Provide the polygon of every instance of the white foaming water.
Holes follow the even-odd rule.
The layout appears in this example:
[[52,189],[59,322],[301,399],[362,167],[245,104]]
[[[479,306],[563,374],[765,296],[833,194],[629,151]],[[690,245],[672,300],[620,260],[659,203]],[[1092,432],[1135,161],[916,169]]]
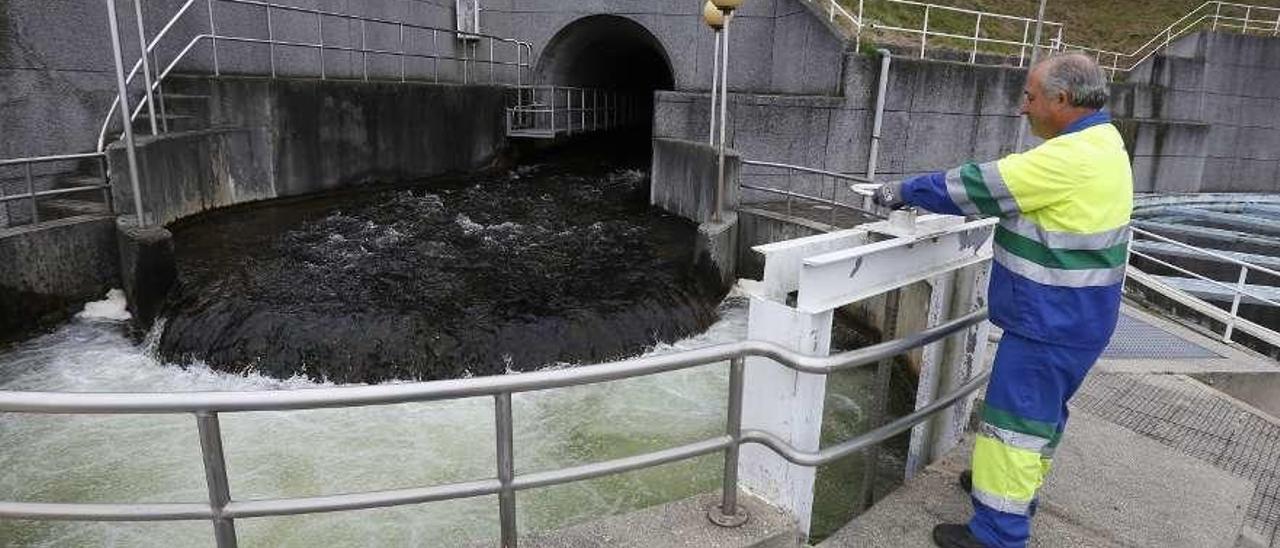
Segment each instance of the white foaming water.
[[[444,402],[325,410],[221,414],[232,496],[238,500],[305,496],[419,486],[494,477],[495,461],[492,399],[479,398]],[[191,416],[52,416],[9,414],[0,417],[0,500],[44,502],[199,502],[207,499],[195,423]],[[710,366],[623,381],[514,396],[517,474],[615,458],[711,437],[723,429],[726,367]],[[216,372],[200,364],[184,368],[160,363],[123,335],[123,325],[102,318],[119,318],[95,308],[55,332],[0,352],[0,390],[83,392],[141,392],[305,389],[322,386],[302,378],[284,380]],[[466,540],[497,537],[497,498],[484,498],[366,511],[236,521],[238,535],[243,546],[454,546]],[[714,490],[718,484],[719,458],[713,455],[690,462],[517,494],[520,529],[542,530]],[[212,546],[211,526],[206,522],[101,523],[0,521],[0,546]],[[738,340],[745,336],[746,302],[731,296],[720,307],[721,320],[703,333],[650,351],[664,353]],[[103,301],[123,306],[122,296]]]
[[104,300],[87,303],[82,311],[75,316],[80,319],[95,320],[128,321],[132,316],[127,310],[127,304],[124,292],[120,289],[110,289],[106,295]]

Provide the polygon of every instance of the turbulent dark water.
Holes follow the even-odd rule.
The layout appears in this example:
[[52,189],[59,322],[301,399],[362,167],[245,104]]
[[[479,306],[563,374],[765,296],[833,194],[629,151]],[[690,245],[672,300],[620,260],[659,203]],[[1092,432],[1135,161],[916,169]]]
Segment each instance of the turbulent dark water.
[[425,182],[419,185],[238,209],[205,216],[174,229],[180,279],[166,306],[167,325],[158,347],[165,360],[199,360],[220,371],[255,371],[282,379],[299,375],[336,382],[452,378],[534,368],[560,362],[593,362],[635,354],[656,343],[672,341],[703,330],[715,320],[715,309],[724,293],[708,260],[694,253],[695,225],[647,207],[647,175],[638,169],[582,160],[524,166],[504,174]]

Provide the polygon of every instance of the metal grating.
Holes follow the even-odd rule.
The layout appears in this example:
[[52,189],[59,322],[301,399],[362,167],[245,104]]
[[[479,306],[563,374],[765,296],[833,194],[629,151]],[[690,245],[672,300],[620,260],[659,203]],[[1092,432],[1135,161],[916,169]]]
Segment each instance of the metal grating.
[[1144,321],[1122,313],[1109,345],[1102,355],[1102,358],[1119,359],[1170,359],[1219,358],[1223,356]]
[[1255,489],[1247,508],[1245,526],[1259,533],[1273,547],[1280,548],[1280,425],[1235,406],[1231,401],[1185,377],[1160,375],[1094,374],[1089,376],[1073,401],[1075,406],[1254,483]]

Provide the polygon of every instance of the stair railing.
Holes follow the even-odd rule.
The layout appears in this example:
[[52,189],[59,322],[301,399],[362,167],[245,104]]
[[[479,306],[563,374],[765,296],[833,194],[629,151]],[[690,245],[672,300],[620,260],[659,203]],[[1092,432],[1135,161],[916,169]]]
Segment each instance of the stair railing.
[[[417,82],[418,78],[410,78],[406,66],[406,59],[426,59],[432,62],[431,82],[440,82],[440,60],[452,62],[462,71],[461,83],[522,86],[532,65],[532,43],[481,33],[461,33],[457,30],[409,23],[403,21],[280,4],[257,0],[205,0],[209,31],[194,36],[162,70],[156,49],[179,21],[190,12],[196,0],[187,0],[156,35],[146,43],[145,54],[149,56],[156,75],[143,97],[130,112],[130,120],[137,120],[145,107],[151,112],[159,108],[163,131],[167,131],[163,85],[165,80],[188,56],[195,47],[205,42],[210,44],[214,75],[222,75],[222,65],[218,57],[218,42],[229,42],[267,46],[269,50],[270,78],[277,78],[277,47],[314,49],[319,52],[319,77],[323,80],[351,78],[334,78],[325,67],[324,54],[327,50],[360,54],[360,80],[369,81],[368,56],[397,56],[400,60],[399,79],[378,81]],[[219,33],[214,6],[220,3],[261,8],[264,14],[267,32],[266,38]],[[275,36],[272,13],[287,12],[315,15],[317,23],[317,41],[280,40]],[[324,37],[324,21],[327,17],[359,22],[361,29],[361,42],[358,47],[327,44]],[[369,48],[367,28],[372,25],[395,27],[398,31],[399,45],[397,49]],[[405,49],[405,31],[431,32],[432,48],[431,53],[413,53]],[[119,108],[120,99],[117,95],[101,125],[96,151],[104,151],[113,116]],[[462,40],[461,55],[441,53],[441,35],[448,37],[453,36]],[[126,84],[133,82],[145,65],[140,57],[127,74]],[[512,67],[514,82],[499,82],[497,67]],[[500,50],[513,53],[514,59],[506,57],[499,59]],[[487,72],[477,65],[487,65]]]

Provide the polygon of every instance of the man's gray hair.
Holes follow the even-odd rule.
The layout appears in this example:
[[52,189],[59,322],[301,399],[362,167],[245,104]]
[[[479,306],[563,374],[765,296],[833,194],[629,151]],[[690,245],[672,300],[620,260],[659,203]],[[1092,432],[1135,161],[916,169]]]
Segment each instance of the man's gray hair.
[[1065,91],[1071,106],[1100,109],[1105,106],[1109,97],[1109,88],[1105,74],[1092,58],[1077,52],[1052,56],[1045,61],[1045,69],[1041,80],[1041,84],[1045,93],[1051,95]]

